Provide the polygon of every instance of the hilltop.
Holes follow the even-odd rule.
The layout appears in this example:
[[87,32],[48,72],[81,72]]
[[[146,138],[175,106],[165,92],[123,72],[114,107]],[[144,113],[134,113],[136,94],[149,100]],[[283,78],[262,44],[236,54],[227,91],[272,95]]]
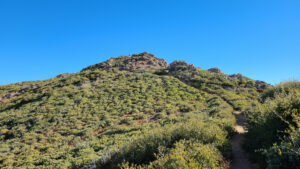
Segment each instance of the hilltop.
[[106,70],[106,71],[110,69],[115,68],[122,71],[123,70],[134,72],[134,71],[143,70],[150,70],[163,69],[168,67],[168,63],[163,59],[159,59],[155,56],[152,54],[145,52],[143,53],[138,54],[134,54],[131,56],[121,56],[116,58],[112,58],[104,62],[93,65],[83,69],[82,71],[93,70],[99,69],[102,70]]
[[[243,111],[259,98],[261,94],[272,86],[262,81],[257,81],[246,77],[240,74],[229,75],[225,74],[218,68],[204,70],[184,61],[175,61],[169,64],[163,59],[158,58],[152,54],[146,52],[129,56],[120,56],[88,67],[77,73],[63,74],[48,80],[40,81],[22,82],[15,84],[0,86],[0,154],[0,168],[81,168],[85,167],[94,168],[124,168],[128,167],[139,168],[157,168],[161,167],[185,165],[191,168],[227,168],[231,157],[231,146],[229,140],[233,134],[236,121],[233,114],[234,110]],[[178,159],[182,158],[180,165]],[[172,160],[178,161],[170,164]]]

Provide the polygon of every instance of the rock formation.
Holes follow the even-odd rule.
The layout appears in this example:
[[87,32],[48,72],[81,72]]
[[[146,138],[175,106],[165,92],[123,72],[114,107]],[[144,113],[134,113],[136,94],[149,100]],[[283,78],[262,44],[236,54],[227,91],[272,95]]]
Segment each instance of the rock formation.
[[222,73],[223,75],[223,72],[221,71],[222,70],[216,67],[208,69],[208,71],[216,73]]
[[82,71],[99,69],[107,71],[108,70],[114,68],[121,70],[129,71],[144,70],[150,69],[154,70],[159,69],[163,69],[168,67],[168,63],[163,59],[159,59],[155,56],[152,54],[145,52],[143,53],[138,54],[134,54],[131,56],[121,56],[116,58],[112,58],[108,60],[105,62],[99,63],[88,67],[82,70]]

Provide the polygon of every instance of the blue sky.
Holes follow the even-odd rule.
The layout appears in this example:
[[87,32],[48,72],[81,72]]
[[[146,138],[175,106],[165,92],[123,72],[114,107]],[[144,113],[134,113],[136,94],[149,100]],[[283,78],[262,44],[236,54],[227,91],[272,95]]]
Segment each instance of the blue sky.
[[228,1],[220,0],[183,0],[179,1],[173,0],[50,0],[0,0],[0,85],[22,81],[33,80],[44,80],[65,72],[77,72],[86,66],[107,60],[108,58],[147,51],[170,62],[174,60],[184,60],[204,69],[212,67],[220,67],[226,74],[241,73],[251,78],[266,81],[273,84],[286,80],[300,79],[300,0],[232,0]]

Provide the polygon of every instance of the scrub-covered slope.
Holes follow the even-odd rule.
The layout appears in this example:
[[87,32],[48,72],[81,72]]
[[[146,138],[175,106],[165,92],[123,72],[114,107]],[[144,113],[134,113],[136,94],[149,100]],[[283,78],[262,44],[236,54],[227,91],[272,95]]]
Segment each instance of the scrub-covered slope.
[[245,103],[236,101],[241,98],[245,101],[256,98],[259,92],[263,89],[254,81],[240,75],[231,76],[220,73],[211,72],[183,63],[175,62],[169,65],[162,59],[159,59],[147,52],[130,56],[116,58],[85,68],[81,72],[72,74],[63,74],[49,80],[28,82],[0,86],[0,168],[80,168],[84,167],[97,168],[120,168],[133,167],[148,168],[171,167],[226,168],[230,154],[230,145],[228,141],[228,135],[232,130],[235,120],[232,114],[233,109],[242,109]]

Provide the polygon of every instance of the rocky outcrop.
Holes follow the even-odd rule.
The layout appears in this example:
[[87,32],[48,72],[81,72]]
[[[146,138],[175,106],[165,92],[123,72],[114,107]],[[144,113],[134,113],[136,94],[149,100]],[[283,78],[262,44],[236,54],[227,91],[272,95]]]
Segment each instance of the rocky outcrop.
[[[196,75],[199,75],[200,68],[196,67],[192,64],[189,64],[184,61],[177,60],[173,62],[169,65],[164,59],[160,59],[150,53],[144,52],[145,53],[134,54],[131,56],[122,56],[114,58],[111,58],[107,61],[90,66],[82,70],[83,71],[91,70],[95,70],[99,69],[104,71],[108,71],[113,69],[117,69],[122,71],[139,72],[145,70],[152,70],[155,74],[162,75],[168,75],[176,77],[184,81],[193,77]],[[262,91],[270,86],[270,85],[262,81],[253,81],[246,84],[245,88],[253,88]],[[232,75],[226,75],[226,79],[231,81],[234,80],[241,81],[250,80],[240,74],[234,74]],[[224,74],[220,68],[215,67],[207,70],[210,72]],[[225,90],[236,90],[236,88],[229,86],[225,86]],[[65,77],[70,76],[70,74],[63,74],[56,77]],[[82,84],[77,84],[80,85]]]
[[177,61],[177,60],[173,62],[169,65],[168,69],[170,73],[171,72],[184,71],[188,71],[192,72],[200,70],[201,69],[196,67],[192,64],[189,64],[184,61]]
[[10,92],[4,95],[5,96],[0,96],[0,101],[13,98],[14,97],[15,97],[19,96],[23,94],[29,90],[31,89],[35,89],[39,87],[39,85],[32,85],[29,87],[27,87],[16,91]]
[[213,68],[208,69],[208,71],[215,73],[222,73],[223,75],[223,72],[221,71],[222,70],[216,67]]
[[260,91],[262,91],[270,87],[271,87],[271,85],[263,81],[261,81],[257,80],[256,82],[255,80],[255,88]]
[[[259,91],[262,91],[270,87],[271,87],[271,85],[263,81],[261,81],[257,80],[257,81],[246,84],[246,86],[244,87],[249,88],[253,88]],[[231,75],[230,75],[226,78],[229,80],[237,80],[241,81],[246,77],[244,77],[240,74],[233,74]]]
[[160,69],[164,69],[168,67],[168,63],[163,59],[159,59],[155,56],[152,54],[145,52],[143,53],[138,54],[134,54],[131,56],[121,56],[116,58],[112,58],[108,60],[105,62],[99,63],[88,67],[82,70],[82,71],[100,69],[106,71],[111,69],[114,68],[121,70],[129,71],[144,70],[150,69],[153,70]]
[[194,76],[199,74],[199,70],[201,70],[201,69],[194,66],[193,64],[189,64],[184,61],[175,61],[171,63],[166,71],[165,75],[166,74],[172,76],[174,76],[183,81],[187,82],[186,80]]
[[239,73],[240,74],[234,74],[230,75],[227,77],[229,81],[230,80],[236,80],[234,79],[241,81],[243,80],[243,76]]

